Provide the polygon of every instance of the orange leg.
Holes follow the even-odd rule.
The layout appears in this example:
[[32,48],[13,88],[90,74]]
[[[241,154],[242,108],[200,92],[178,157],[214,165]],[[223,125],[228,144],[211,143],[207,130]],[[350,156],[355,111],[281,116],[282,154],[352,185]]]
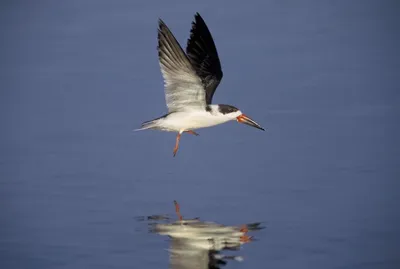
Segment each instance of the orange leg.
[[175,157],[179,147],[179,142],[181,137],[181,133],[179,132],[176,138],[176,144],[173,151],[173,156]]
[[188,131],[184,131],[186,132],[193,135],[198,136],[199,136],[199,134],[191,130],[186,130]]
[[184,220],[183,219],[180,213],[180,207],[176,200],[174,200],[174,202],[176,213],[180,221]]

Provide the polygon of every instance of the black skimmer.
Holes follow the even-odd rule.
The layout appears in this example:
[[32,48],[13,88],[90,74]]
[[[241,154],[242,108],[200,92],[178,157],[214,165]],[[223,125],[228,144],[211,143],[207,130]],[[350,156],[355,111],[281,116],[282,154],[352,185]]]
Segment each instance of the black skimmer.
[[178,132],[173,153],[174,157],[178,151],[180,138],[182,133],[186,132],[194,135],[198,135],[194,130],[224,123],[232,120],[249,125],[264,131],[260,125],[243,113],[237,108],[231,105],[217,104],[211,104],[213,96],[223,76],[217,51],[211,34],[207,26],[199,13],[195,13],[195,19],[192,23],[191,33],[187,43],[186,54],[185,53],[165,23],[159,18],[158,41],[158,46],[159,62],[164,80],[166,103],[168,110],[167,114],[153,120],[144,122],[139,130],[152,129],[165,131]]

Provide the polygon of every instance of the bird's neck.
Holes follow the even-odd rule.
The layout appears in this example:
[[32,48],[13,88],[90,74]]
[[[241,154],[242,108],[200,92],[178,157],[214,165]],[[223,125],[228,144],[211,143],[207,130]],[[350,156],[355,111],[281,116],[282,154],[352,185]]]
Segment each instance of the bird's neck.
[[218,113],[219,111],[219,105],[217,104],[210,104],[206,106],[206,111],[211,113],[212,114]]

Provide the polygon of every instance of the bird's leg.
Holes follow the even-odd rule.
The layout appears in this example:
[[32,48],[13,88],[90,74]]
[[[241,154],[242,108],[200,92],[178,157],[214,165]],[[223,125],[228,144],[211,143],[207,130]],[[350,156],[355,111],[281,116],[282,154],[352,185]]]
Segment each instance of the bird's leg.
[[180,207],[176,200],[174,200],[174,202],[176,213],[180,221],[184,220],[183,219],[180,213]]
[[193,135],[198,136],[199,136],[199,134],[191,130],[186,130],[188,131],[184,131],[186,132]]
[[175,157],[176,154],[178,150],[179,146],[180,136],[181,138],[181,132],[179,132],[176,138],[176,144],[173,151],[173,156]]

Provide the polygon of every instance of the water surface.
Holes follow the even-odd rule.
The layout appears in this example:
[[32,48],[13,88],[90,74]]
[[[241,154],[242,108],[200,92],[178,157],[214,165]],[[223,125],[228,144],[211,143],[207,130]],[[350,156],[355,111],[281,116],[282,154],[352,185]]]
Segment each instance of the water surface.
[[[399,165],[399,65],[398,4],[393,1],[243,1],[193,3],[180,1],[173,5],[163,1],[10,1],[2,3],[0,11],[1,54],[0,105],[1,124],[0,141],[0,268],[168,268],[168,240],[148,233],[134,217],[171,212],[171,201],[179,200],[191,215],[227,225],[265,220],[266,228],[257,235],[260,240],[243,247],[240,254],[245,257],[244,263],[228,263],[230,268],[399,268]],[[131,132],[144,121],[160,116],[166,112],[156,49],[157,18],[162,17],[181,43],[186,44],[194,12],[200,12],[213,34],[223,66],[224,77],[214,98],[215,102],[235,105],[266,128],[266,132],[231,123],[199,131],[200,137],[184,135],[176,158],[171,157],[176,135],[162,132]]]

